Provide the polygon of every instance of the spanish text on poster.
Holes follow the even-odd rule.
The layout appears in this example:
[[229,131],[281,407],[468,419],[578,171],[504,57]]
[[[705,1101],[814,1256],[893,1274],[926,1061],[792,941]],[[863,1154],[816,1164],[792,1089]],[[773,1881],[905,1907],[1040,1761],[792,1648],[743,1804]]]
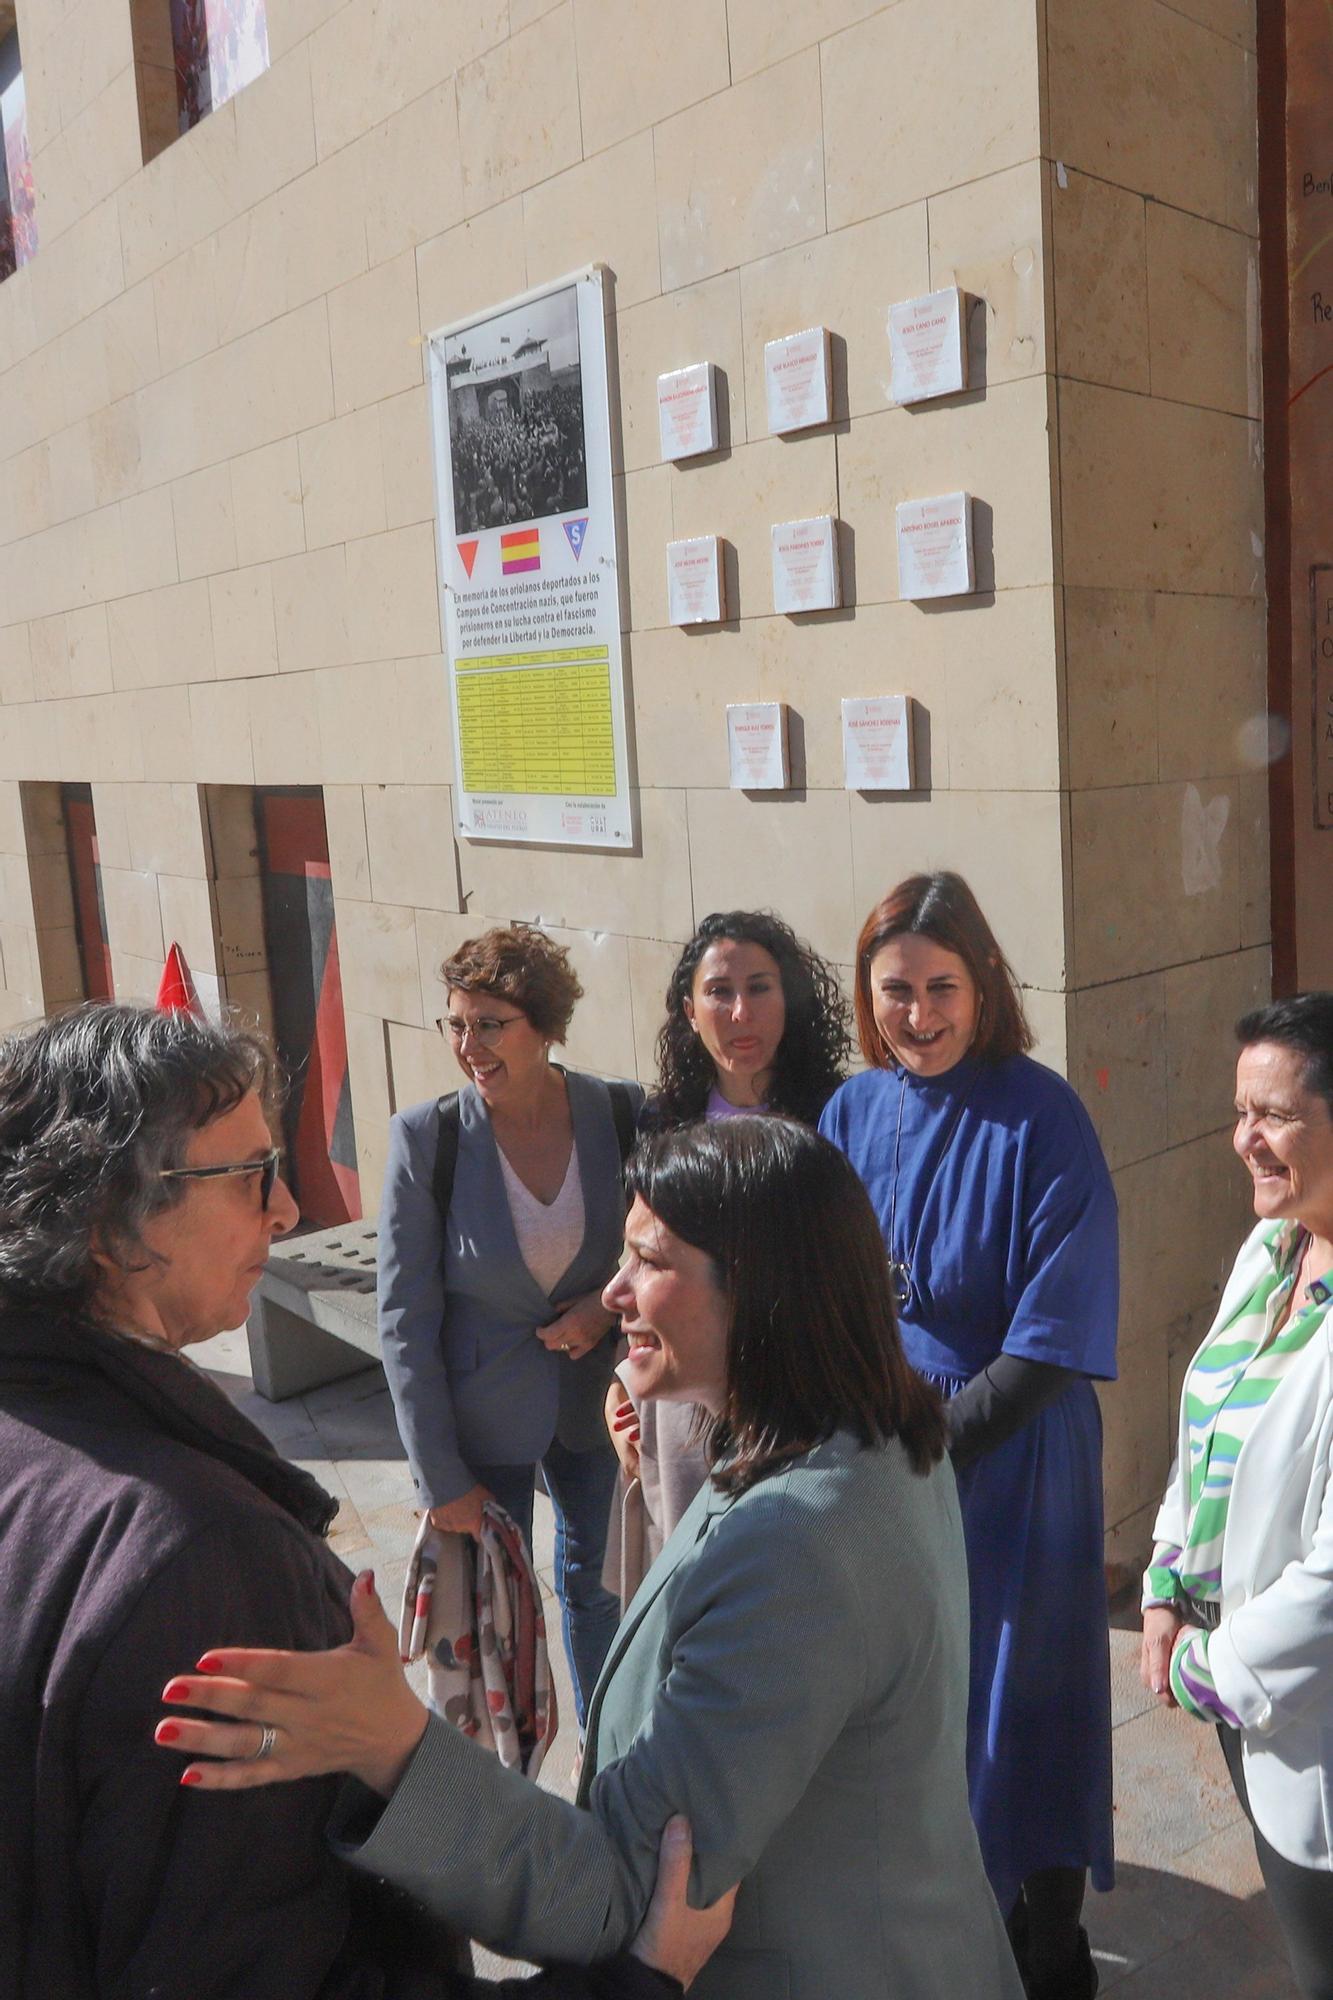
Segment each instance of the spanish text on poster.
[[602,289],[599,273],[581,273],[430,337],[429,353],[441,588],[454,721],[457,828],[467,838],[615,847],[632,842]]

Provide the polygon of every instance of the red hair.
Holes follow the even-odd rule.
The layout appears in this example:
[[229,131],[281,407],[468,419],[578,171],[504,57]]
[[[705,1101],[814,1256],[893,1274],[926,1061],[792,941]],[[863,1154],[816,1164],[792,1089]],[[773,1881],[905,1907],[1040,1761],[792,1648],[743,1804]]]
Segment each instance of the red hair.
[[977,1029],[970,1053],[994,1064],[1031,1049],[1033,1037],[1023,1008],[1016,979],[967,882],[949,870],[906,877],[873,908],[861,928],[856,947],[854,1009],[858,1043],[867,1065],[879,1068],[896,1067],[875,1022],[869,970],[876,954],[894,938],[905,934],[925,936],[963,960],[976,986],[980,1003]]

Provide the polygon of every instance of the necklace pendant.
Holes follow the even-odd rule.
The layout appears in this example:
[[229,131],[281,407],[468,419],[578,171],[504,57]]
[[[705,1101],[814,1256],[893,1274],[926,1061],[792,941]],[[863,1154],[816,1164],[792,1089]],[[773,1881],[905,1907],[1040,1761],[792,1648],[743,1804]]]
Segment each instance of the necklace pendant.
[[896,1308],[903,1312],[911,1304],[913,1296],[913,1283],[910,1268],[904,1260],[890,1258],[889,1269],[891,1290]]

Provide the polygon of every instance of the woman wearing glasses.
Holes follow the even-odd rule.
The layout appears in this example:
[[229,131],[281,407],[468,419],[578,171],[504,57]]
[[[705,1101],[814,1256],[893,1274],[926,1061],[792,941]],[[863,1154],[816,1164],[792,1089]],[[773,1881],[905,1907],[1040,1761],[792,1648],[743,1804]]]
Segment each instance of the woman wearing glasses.
[[564,949],[536,929],[510,926],[468,941],[440,969],[448,1001],[440,1024],[467,1082],[455,1098],[421,1103],[394,1116],[379,1224],[379,1317],[382,1351],[400,1430],[422,1502],[437,1530],[478,1535],[484,1501],[494,1496],[530,1538],[535,1474],[539,1462],[556,1512],[555,1575],[580,1724],[617,1621],[617,1604],[600,1580],[616,1469],[600,1414],[613,1360],[601,1290],[616,1265],[625,1215],[621,1162],[643,1096],[637,1086],[611,1085],[551,1063],[551,1045],[563,1042],[581,989]]
[[[324,1840],[334,1785],[319,1782],[255,1795],[225,1820],[146,1747],[164,1679],[222,1629],[274,1646],[326,1647],[350,1637],[346,1570],[324,1540],[337,1505],[309,1474],[286,1462],[182,1350],[242,1321],[273,1240],[297,1222],[297,1208],[279,1175],[263,1101],[268,1058],[251,1037],[177,1013],[98,1004],[0,1041],[0,1713],[0,1992],[9,1997],[157,1995],[166,2000],[433,2000],[520,1993],[569,2000],[666,2000],[680,1988],[635,1956],[586,1972],[568,1968],[497,1988],[457,1972],[454,1942],[345,1872]],[[685,1912],[679,1861],[675,1912],[657,1908],[673,1940],[640,1938],[634,1950],[687,1979],[726,1927]]]

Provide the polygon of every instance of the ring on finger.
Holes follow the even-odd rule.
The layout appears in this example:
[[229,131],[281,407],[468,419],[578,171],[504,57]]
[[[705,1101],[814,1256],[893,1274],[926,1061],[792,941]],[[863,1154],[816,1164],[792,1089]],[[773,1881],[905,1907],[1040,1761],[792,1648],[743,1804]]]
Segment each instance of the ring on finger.
[[277,1739],[277,1729],[272,1725],[266,1723],[261,1725],[261,1740],[258,1748],[254,1753],[252,1761],[259,1761],[265,1759],[271,1755],[275,1747]]

